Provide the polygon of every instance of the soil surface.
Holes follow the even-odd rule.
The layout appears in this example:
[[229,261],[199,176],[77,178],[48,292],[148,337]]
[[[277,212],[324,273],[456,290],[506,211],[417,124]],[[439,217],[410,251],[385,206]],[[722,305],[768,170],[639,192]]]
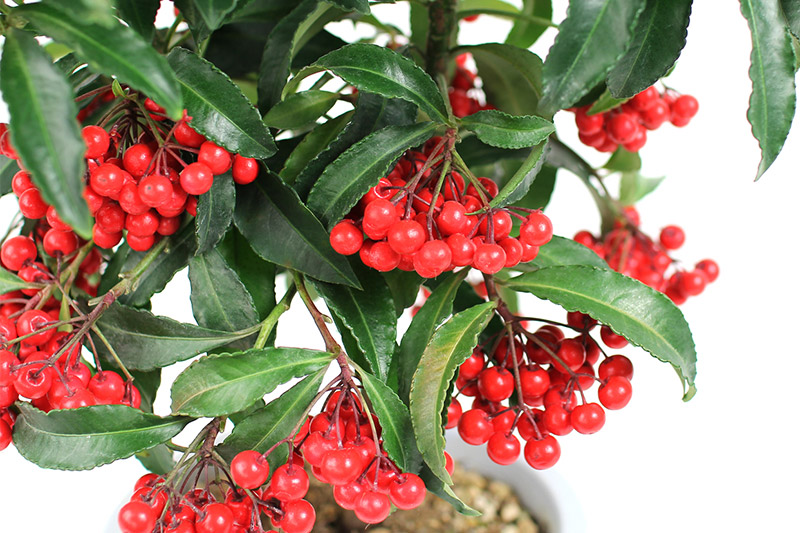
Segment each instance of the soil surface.
[[386,521],[378,525],[368,526],[358,520],[353,512],[344,510],[334,503],[331,486],[313,482],[307,498],[313,504],[318,514],[314,533],[353,533],[366,531],[375,533],[545,533],[520,503],[511,487],[504,483],[486,478],[478,474],[462,470],[457,467],[453,477],[455,491],[466,504],[482,513],[480,517],[469,517],[457,513],[450,504],[430,494],[419,508],[411,511],[394,511]]

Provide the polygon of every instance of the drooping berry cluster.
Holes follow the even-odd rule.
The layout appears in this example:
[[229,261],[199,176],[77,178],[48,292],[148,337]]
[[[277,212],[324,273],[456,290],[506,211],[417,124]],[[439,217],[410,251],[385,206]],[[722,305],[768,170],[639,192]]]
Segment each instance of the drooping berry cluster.
[[96,294],[97,281],[93,279],[100,267],[102,258],[95,248],[79,258],[76,252],[65,255],[56,252],[57,264],[68,267],[53,272],[38,255],[37,240],[40,245],[53,229],[45,230],[46,222],[40,221],[34,236],[14,236],[5,241],[0,248],[0,261],[3,267],[15,273],[31,286],[0,295],[0,419],[0,450],[10,443],[5,437],[14,419],[8,410],[15,401],[25,398],[40,410],[67,409],[99,404],[125,404],[138,407],[141,400],[138,390],[114,371],[92,371],[81,359],[81,342],[71,331],[73,327],[72,319],[76,312],[73,305],[62,310],[62,304],[53,294],[52,289],[66,290],[64,286],[76,286],[91,294]]
[[[399,160],[390,173],[369,190],[347,217],[332,228],[330,242],[335,251],[344,255],[358,254],[365,265],[383,272],[397,268],[407,271],[416,271],[421,277],[430,278],[458,267],[471,266],[487,274],[493,274],[504,268],[535,259],[539,247],[550,241],[553,231],[549,218],[540,211],[514,207],[506,208],[490,208],[488,202],[499,192],[496,183],[488,178],[480,178],[468,185],[459,172],[451,171],[442,176],[441,151],[444,142],[437,138],[428,141],[421,151],[409,151]],[[518,238],[511,236],[513,217],[523,220]]]
[[596,237],[587,231],[580,231],[575,235],[574,240],[592,249],[599,255],[615,270],[636,279],[665,294],[677,305],[684,303],[689,297],[701,294],[707,285],[716,280],[719,274],[719,268],[716,262],[710,259],[700,260],[691,271],[683,268],[668,254],[682,247],[685,241],[685,233],[681,227],[674,225],[665,226],[661,231],[657,242],[639,229],[640,217],[635,208],[629,206],[624,209],[623,219],[617,223],[613,229],[605,235]]
[[[522,453],[527,463],[535,469],[546,469],[556,464],[562,452],[556,437],[572,433],[590,434],[601,430],[605,421],[605,410],[621,409],[628,404],[632,393],[631,383],[633,368],[629,359],[622,355],[605,356],[600,362],[601,347],[589,333],[598,323],[586,315],[574,311],[568,314],[568,323],[561,325],[577,332],[575,337],[566,337],[561,327],[547,323],[534,332],[528,331],[524,321],[514,320],[514,334],[505,334],[497,340],[476,348],[471,356],[460,366],[456,384],[456,393],[448,407],[446,428],[456,428],[462,440],[472,445],[486,445],[489,458],[502,466],[514,463]],[[627,340],[604,326],[600,330],[601,339],[606,346],[616,349],[626,346]],[[597,396],[600,402],[587,401],[586,393],[598,382]],[[464,410],[458,396],[474,398],[470,409]],[[520,438],[526,442],[521,450]]]
[[456,69],[448,91],[449,100],[453,113],[457,117],[464,117],[475,113],[482,110],[495,109],[495,107],[487,103],[482,103],[475,93],[479,91],[476,84],[477,73],[469,68],[469,60],[470,54],[462,54],[457,57],[456,64]]
[[692,95],[681,95],[672,90],[665,90],[662,94],[652,85],[621,105],[605,112],[589,115],[590,106],[573,109],[580,140],[583,144],[593,147],[602,152],[613,152],[621,146],[629,152],[638,152],[647,142],[647,131],[656,130],[667,122],[679,127],[686,126],[698,111],[698,102]]

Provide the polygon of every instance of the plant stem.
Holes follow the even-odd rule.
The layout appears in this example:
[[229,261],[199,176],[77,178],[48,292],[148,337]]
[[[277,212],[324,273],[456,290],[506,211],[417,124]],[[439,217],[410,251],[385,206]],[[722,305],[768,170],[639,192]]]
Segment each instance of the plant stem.
[[449,58],[452,37],[457,26],[456,8],[458,0],[433,0],[429,5],[428,11],[430,23],[426,48],[426,70],[435,80],[440,75],[445,75],[447,70],[447,62]]
[[[164,251],[170,240],[165,238],[156,243],[139,263],[130,270],[119,275],[121,279],[109,292],[114,294],[116,298],[135,289],[139,279],[152,264]],[[102,301],[105,297],[99,297],[89,301],[89,305],[96,305]]]
[[294,280],[290,280],[289,285],[282,299],[270,312],[266,318],[262,323],[261,329],[258,337],[254,345],[254,349],[259,349],[264,348],[269,336],[273,330],[282,314],[290,309],[291,301],[297,291]]

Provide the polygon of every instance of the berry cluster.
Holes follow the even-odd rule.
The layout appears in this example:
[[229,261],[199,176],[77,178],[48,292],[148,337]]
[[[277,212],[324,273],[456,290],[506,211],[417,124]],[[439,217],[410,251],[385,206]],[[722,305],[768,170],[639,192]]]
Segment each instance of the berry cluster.
[[[489,104],[482,104],[480,100],[474,96],[478,90],[476,85],[477,73],[470,69],[468,65],[469,54],[462,54],[457,57],[456,64],[456,69],[451,82],[451,86],[448,90],[449,101],[454,115],[457,117],[464,117],[475,113],[482,110],[495,109],[495,107]],[[471,17],[463,19],[466,21]]]
[[631,205],[624,209],[622,219],[616,223],[614,228],[604,236],[596,237],[587,231],[580,231],[574,236],[574,240],[592,249],[599,255],[615,270],[636,279],[665,294],[677,305],[684,303],[689,297],[701,294],[707,285],[716,280],[719,274],[719,268],[716,262],[710,259],[699,261],[691,271],[676,266],[676,261],[670,257],[669,253],[680,248],[685,243],[685,233],[681,227],[674,225],[665,226],[661,231],[657,242],[639,229],[640,220],[638,212]]
[[[490,208],[487,202],[499,192],[496,183],[488,178],[478,178],[467,186],[463,177],[455,171],[444,174],[440,164],[443,141],[432,138],[421,151],[408,151],[398,162],[390,173],[369,190],[347,217],[332,228],[330,242],[335,251],[344,255],[358,254],[365,265],[383,272],[397,268],[407,271],[415,271],[422,277],[431,278],[458,267],[471,266],[487,274],[493,274],[504,268],[535,259],[539,247],[549,242],[553,234],[550,219],[540,211],[521,208]],[[513,216],[522,221],[518,238],[511,236]],[[520,215],[516,211],[525,212],[527,216]]]
[[581,142],[602,152],[614,152],[620,146],[630,152],[637,152],[647,143],[647,130],[654,131],[668,121],[679,128],[688,124],[698,111],[698,102],[692,95],[680,95],[670,89],[661,93],[652,85],[621,105],[606,112],[588,115],[589,106],[574,109],[575,119]]
[[[549,323],[532,332],[527,330],[523,320],[514,320],[514,334],[505,334],[490,345],[477,346],[473,353],[460,367],[456,383],[457,391],[448,407],[446,428],[456,428],[462,440],[472,445],[486,445],[489,458],[498,464],[507,465],[514,463],[522,452],[527,463],[535,469],[547,469],[560,459],[561,449],[556,437],[567,435],[574,430],[582,434],[596,433],[604,426],[606,409],[613,410],[624,408],[631,399],[633,367],[629,359],[622,355],[605,356],[598,366],[602,349],[589,333],[598,323],[586,315],[572,311],[563,326],[577,332],[577,336],[566,338],[561,327]],[[606,346],[615,349],[624,347],[628,341],[604,325],[600,330],[601,339]],[[599,402],[588,402],[585,395],[597,381]],[[463,411],[458,395],[473,398],[471,409]],[[523,451],[515,431],[526,442]]]

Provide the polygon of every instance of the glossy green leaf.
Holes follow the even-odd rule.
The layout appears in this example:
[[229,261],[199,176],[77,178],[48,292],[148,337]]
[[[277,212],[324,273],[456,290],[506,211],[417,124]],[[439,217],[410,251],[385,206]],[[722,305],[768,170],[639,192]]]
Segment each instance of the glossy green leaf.
[[246,239],[236,228],[232,228],[220,244],[217,249],[222,255],[226,263],[236,274],[250,295],[258,313],[259,320],[263,320],[274,307],[276,303],[275,290],[275,265],[264,260],[256,254]]
[[2,295],[20,289],[27,288],[31,285],[16,275],[4,268],[0,267],[0,295]]
[[338,100],[340,94],[331,92],[318,90],[309,90],[290,95],[283,101],[278,103],[267,112],[263,119],[264,123],[271,127],[282,129],[294,129],[302,127],[314,122],[329,110]]
[[403,402],[408,403],[412,380],[426,346],[436,330],[453,311],[453,304],[458,288],[464,280],[468,269],[464,269],[459,272],[451,275],[433,291],[422,306],[414,316],[401,341],[397,356],[398,393]]
[[21,401],[17,406],[20,413],[14,428],[14,444],[18,452],[28,460],[44,468],[63,470],[86,470],[124,458],[169,440],[180,432],[191,419],[183,417],[170,417],[162,418],[124,405],[100,405],[76,409],[56,410],[47,414]]
[[12,181],[15,174],[19,171],[19,167],[16,161],[3,155],[0,155],[0,197],[11,192],[12,192]]
[[685,44],[691,9],[692,0],[647,0],[633,33],[633,38],[627,50],[607,76],[608,87],[615,98],[629,98],[650,86],[667,74],[678,58]]
[[[637,171],[641,169],[642,162],[638,152],[630,152],[621,147],[619,147],[610,157],[609,159],[603,167],[609,170],[625,172]],[[623,205],[627,205],[625,201]]]
[[640,346],[660,360],[671,364],[678,371],[683,383],[688,387],[694,384],[696,372],[696,352],[690,329],[680,310],[663,294],[633,279],[612,270],[580,265],[576,266],[554,266],[523,274],[506,282],[507,287],[519,291],[530,292],[538,297],[552,301],[570,311],[579,311],[588,314],[626,338],[634,345]]
[[229,77],[209,62],[190,51],[183,48],[174,48],[167,57],[180,83],[181,90],[188,114],[192,117],[191,126],[217,144],[245,157],[266,158],[276,151],[273,139],[265,125],[261,122],[259,114],[247,98]]
[[201,13],[197,8],[195,4],[195,0],[173,0],[175,7],[179,9],[181,15],[188,25],[191,32],[192,40],[196,43],[202,43],[209,39],[212,34],[212,29],[208,27]]
[[410,416],[408,408],[401,400],[395,391],[379,379],[367,372],[361,371],[359,375],[369,402],[381,425],[381,437],[384,448],[390,457],[403,472],[418,473],[421,465],[422,459],[416,445]]
[[299,199],[294,191],[279,179],[277,175],[267,172],[259,177],[254,183],[240,189],[234,219],[236,226],[250,243],[256,253],[266,260],[307,274],[313,278],[332,283],[342,283],[359,288],[359,283],[346,258],[335,252],[331,247],[328,234],[323,226]]
[[546,143],[541,143],[533,148],[530,153],[513,175],[498,193],[490,202],[490,206],[498,207],[510,204],[524,197],[533,184],[536,177],[544,162],[543,154],[546,148]]
[[[337,137],[347,125],[353,113],[349,112],[338,116],[316,127],[307,134],[303,138],[286,160],[279,174],[283,181],[294,186],[299,195],[301,191],[296,182],[298,177],[312,160],[319,156]],[[306,195],[312,184],[310,184],[302,194]]]
[[155,31],[154,26],[157,12],[160,6],[160,0],[115,0],[116,7],[118,16],[147,41],[152,41]]
[[290,74],[291,58],[297,32],[301,25],[314,14],[320,0],[301,0],[289,14],[280,19],[269,35],[262,56],[259,70],[258,89],[258,107],[262,114],[266,113],[276,104],[281,101],[281,94]]
[[357,11],[363,14],[369,14],[370,12],[369,4],[368,0],[324,0],[346,11]]
[[541,168],[536,176],[536,178],[525,196],[520,199],[515,201],[513,205],[530,209],[544,209],[549,203],[553,193],[556,183],[557,169],[551,166],[544,164]]
[[481,516],[481,513],[465,504],[454,492],[451,486],[445,483],[435,475],[432,472],[428,467],[424,465],[421,473],[421,477],[425,484],[427,490],[447,502],[459,513],[466,516]]
[[229,354],[211,355],[198,359],[177,377],[171,388],[172,406],[173,413],[210,417],[227,415],[243,410],[280,385],[289,381],[293,378],[305,376],[328,366],[334,357],[332,353],[296,348],[264,348]]
[[156,446],[136,453],[135,457],[149,472],[164,476],[168,474],[174,469],[176,462],[172,451],[164,444],[160,444]]
[[61,9],[71,10],[73,14],[88,22],[108,27],[113,27],[117,22],[115,18],[113,7],[117,0],[45,0],[47,3],[52,4]]
[[472,54],[478,69],[488,101],[500,110],[517,115],[530,115],[539,114],[538,103],[542,95],[542,60],[535,54],[527,50],[506,44],[490,43],[476,46],[464,47],[464,50]]
[[223,175],[215,176],[211,189],[198,197],[197,206],[197,214],[195,218],[195,234],[197,242],[196,254],[203,254],[214,248],[224,236],[233,221],[233,215],[236,202],[236,192],[232,175],[230,172]]
[[212,31],[220,27],[227,16],[236,6],[240,0],[191,0],[194,5],[194,10],[198,16],[202,18],[205,27]]
[[381,95],[388,98],[400,98],[414,103],[433,120],[443,123],[447,121],[447,109],[436,84],[424,71],[411,60],[390,49],[375,45],[358,43],[349,45],[325,55],[316,62],[315,67],[329,70],[361,90]]
[[588,115],[592,115],[604,113],[619,106],[625,102],[628,98],[615,98],[607,88],[591,106],[587,112]]
[[381,273],[388,286],[392,294],[392,298],[394,302],[396,315],[399,317],[407,308],[412,306],[416,300],[423,280],[416,272],[407,272],[399,269],[395,269],[389,272]]
[[[256,330],[248,330],[236,332],[217,331],[179,322],[165,317],[155,315],[147,311],[114,304],[106,310],[98,321],[97,325],[113,347],[126,367],[130,369],[148,370],[164,367],[230,343],[235,340],[251,335]],[[99,352],[108,358],[107,349],[96,342]]]
[[554,125],[549,121],[540,117],[524,115],[512,115],[496,110],[483,110],[463,118],[461,122],[462,126],[469,130],[474,132],[481,141],[492,146],[509,149],[530,147],[540,143],[556,130]]
[[[136,307],[147,307],[153,295],[163,290],[176,273],[186,267],[190,259],[194,255],[196,248],[195,237],[192,226],[188,225],[171,237],[167,249],[167,253],[159,254],[140,278],[133,291],[120,297],[118,301],[126,305]],[[128,252],[119,272],[125,272],[135,267],[148,252],[134,252],[128,248]],[[110,280],[111,287],[119,280]]]
[[109,28],[93,24],[74,16],[69,11],[56,9],[49,5],[39,3],[20,6],[18,13],[31,22],[39,31],[68,46],[89,63],[92,70],[117,77],[118,81],[146,94],[164,108],[171,118],[180,119],[183,109],[181,92],[175,76],[164,58],[134,30],[119,23]]
[[[230,460],[240,451],[251,449],[264,453],[281,440],[292,434],[293,430],[299,426],[313,400],[318,392],[325,374],[324,369],[306,377],[264,407],[237,423],[232,432],[218,448],[219,454]],[[288,446],[280,446],[267,457],[272,469],[287,461],[288,453]]]
[[324,299],[328,307],[342,322],[356,340],[360,351],[369,363],[369,369],[380,379],[385,382],[396,346],[397,330],[397,323],[392,294],[382,276],[376,271],[365,267],[359,269],[358,274],[363,290],[357,290],[348,286],[319,283],[314,285],[318,292]]
[[591,249],[570,239],[554,235],[548,243],[540,247],[536,257],[530,262],[517,265],[514,270],[528,271],[553,266],[587,265],[599,268],[608,268],[606,262]]
[[432,136],[437,126],[431,122],[424,122],[407,126],[388,126],[371,134],[349,148],[327,167],[309,193],[307,205],[329,229],[342,219],[370,188],[376,185],[381,177],[385,176],[394,162],[409,149],[422,144]]
[[620,193],[619,200],[622,205],[633,205],[656,189],[664,179],[664,177],[652,178],[648,178],[643,176],[637,171],[622,172],[622,177],[620,183]]
[[408,125],[416,123],[417,109],[413,104],[401,99],[389,99],[370,93],[360,92],[356,109],[349,123],[338,134],[335,140],[329,142],[326,148],[316,154],[299,173],[292,186],[301,198],[305,199],[313,186],[327,167],[352,146],[363,139],[372,132],[391,125]]
[[198,325],[213,329],[232,332],[248,328],[259,322],[259,316],[252,298],[236,273],[227,264],[220,253],[214,249],[204,254],[193,257],[189,263],[189,278],[191,285],[191,301],[193,313]]
[[91,236],[92,219],[85,201],[82,196],[85,164],[83,157],[86,148],[75,117],[77,113],[71,88],[60,71],[54,66],[49,56],[38,44],[31,34],[10,28],[6,33],[0,69],[0,89],[8,106],[11,141],[24,165],[47,202],[54,206],[63,220],[72,226],[77,233],[86,238]]
[[560,25],[559,33],[544,63],[543,74],[544,96],[540,102],[541,111],[546,116],[573,105],[593,87],[602,81],[626,50],[638,16],[645,4],[640,0],[587,0],[570,3],[566,18]]
[[786,31],[778,0],[755,1],[751,0],[740,0],[742,12],[748,22],[752,38],[751,64],[749,74],[753,84],[753,90],[747,115],[754,137],[758,140],[762,156],[755,179],[760,178],[776,159],[783,146],[791,126],[796,104],[794,58],[790,36]]
[[[530,48],[544,32],[548,26],[544,24],[520,18],[514,21],[514,25],[506,38],[505,43],[523,49]],[[534,17],[547,20],[552,20],[552,0],[522,0],[522,6],[521,13]]]
[[800,3],[796,0],[780,0],[782,10],[787,22],[787,26],[794,36],[796,37],[800,36]]
[[451,383],[460,364],[470,356],[478,341],[478,336],[490,320],[496,307],[496,302],[487,302],[472,307],[453,316],[436,331],[423,353],[413,379],[410,394],[410,410],[414,431],[419,449],[425,461],[433,473],[448,485],[453,483],[445,468],[444,450],[445,446],[442,416],[444,405]]

